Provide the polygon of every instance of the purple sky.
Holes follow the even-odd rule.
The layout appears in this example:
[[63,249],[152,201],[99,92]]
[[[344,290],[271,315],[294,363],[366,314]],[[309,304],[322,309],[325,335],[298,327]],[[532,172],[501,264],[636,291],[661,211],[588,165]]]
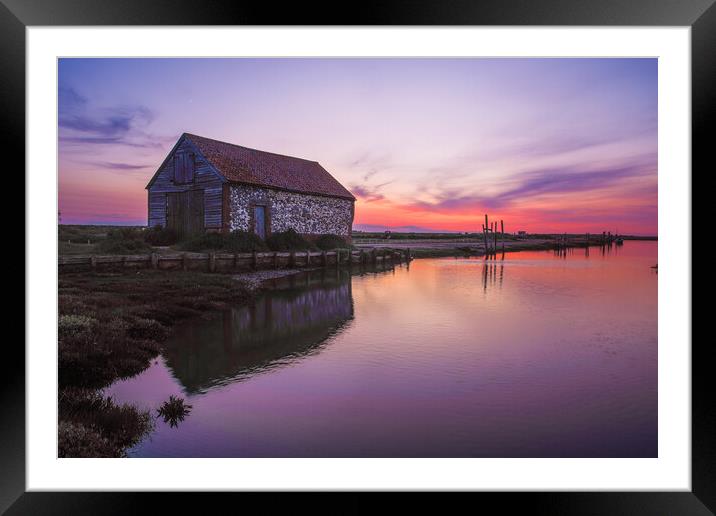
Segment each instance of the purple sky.
[[181,133],[189,132],[255,148],[317,160],[357,196],[356,228],[415,226],[436,230],[479,230],[483,213],[506,220],[508,230],[598,232],[618,229],[621,233],[657,234],[657,59],[367,59],[61,59],[59,64],[60,206],[63,223],[146,224],[146,184]]

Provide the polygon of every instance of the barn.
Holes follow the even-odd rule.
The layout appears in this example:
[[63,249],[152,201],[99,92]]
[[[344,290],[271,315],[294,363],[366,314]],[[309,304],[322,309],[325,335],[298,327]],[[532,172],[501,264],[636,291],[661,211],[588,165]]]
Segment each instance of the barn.
[[264,239],[272,233],[292,229],[310,239],[322,234],[336,234],[350,241],[354,214],[355,197],[317,162],[253,149],[184,132],[147,185],[148,197],[148,222],[150,227],[161,226],[173,229],[182,237],[206,231],[230,232],[235,230],[252,231]]

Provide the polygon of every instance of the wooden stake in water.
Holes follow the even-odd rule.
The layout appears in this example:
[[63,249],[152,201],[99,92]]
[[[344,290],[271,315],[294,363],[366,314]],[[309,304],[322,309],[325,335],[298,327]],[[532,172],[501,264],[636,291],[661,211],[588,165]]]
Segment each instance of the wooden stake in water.
[[505,233],[504,232],[504,223],[502,219],[500,221],[501,231],[501,235],[502,249],[504,255],[505,238],[504,240],[504,237]]
[[488,245],[487,233],[487,229],[486,225],[487,224],[483,225],[483,234],[485,250],[485,257],[487,257],[489,252]]
[[495,220],[494,224],[493,239],[493,253],[496,258],[497,248],[497,232],[498,226],[497,228],[497,223]]

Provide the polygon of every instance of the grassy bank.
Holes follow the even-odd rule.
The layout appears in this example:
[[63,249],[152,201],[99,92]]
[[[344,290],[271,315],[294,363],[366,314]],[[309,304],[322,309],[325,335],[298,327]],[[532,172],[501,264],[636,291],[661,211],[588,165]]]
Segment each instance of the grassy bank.
[[228,275],[187,272],[168,272],[145,270],[128,274],[69,274],[60,276],[58,301],[59,319],[58,329],[59,343],[59,400],[58,452],[60,457],[118,457],[144,437],[153,428],[154,416],[128,405],[119,405],[100,395],[100,390],[118,379],[130,377],[147,368],[150,362],[161,350],[161,344],[169,335],[173,326],[180,321],[195,317],[204,317],[208,314],[249,300],[253,295],[245,286]]

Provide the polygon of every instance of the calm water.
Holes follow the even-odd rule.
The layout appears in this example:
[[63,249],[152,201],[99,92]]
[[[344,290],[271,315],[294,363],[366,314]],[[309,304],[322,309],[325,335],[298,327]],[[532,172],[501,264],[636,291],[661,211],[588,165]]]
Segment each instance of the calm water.
[[135,403],[153,411],[172,394],[183,396],[194,409],[176,428],[158,419],[155,433],[129,452],[133,456],[166,457],[626,457],[657,456],[657,273],[649,267],[657,262],[657,242],[627,242],[604,256],[594,247],[586,257],[583,248],[560,258],[551,252],[508,253],[503,260],[441,258],[417,260],[394,271],[350,276],[347,271],[326,270],[283,279],[250,307],[237,308],[215,319],[181,326],[163,354],[143,373],[105,390],[119,401]]

